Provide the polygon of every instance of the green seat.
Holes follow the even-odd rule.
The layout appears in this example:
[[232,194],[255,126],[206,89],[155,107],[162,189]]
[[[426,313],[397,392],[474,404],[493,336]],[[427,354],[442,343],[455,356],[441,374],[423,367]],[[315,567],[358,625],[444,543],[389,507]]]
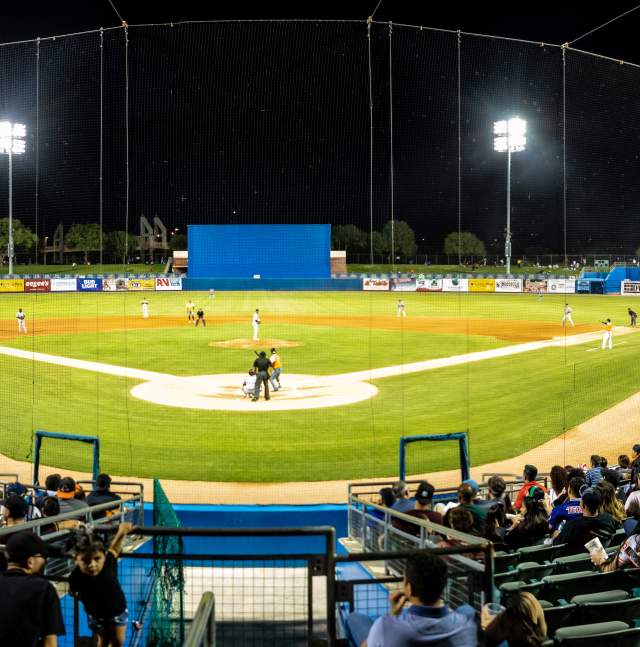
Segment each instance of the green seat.
[[500,588],[504,583],[511,582],[515,580],[519,580],[520,578],[518,571],[514,569],[514,570],[504,572],[494,575],[494,583],[496,587]]
[[548,546],[544,545],[540,546],[534,546],[521,548],[517,551],[520,556],[520,561],[523,562],[537,561],[539,563],[543,563],[552,560],[555,554],[559,552],[566,544],[560,544],[558,545],[552,545]]
[[556,630],[567,625],[576,624],[582,620],[576,615],[579,610],[578,604],[568,604],[559,606],[543,607],[545,619],[547,626],[547,632],[549,636],[553,636]]
[[565,627],[559,629],[555,632],[554,637],[556,641],[561,641],[568,638],[583,638],[601,634],[605,634],[618,631],[622,631],[630,627],[625,623],[617,620],[612,622],[596,623]]
[[553,564],[548,563],[546,564],[540,564],[536,562],[522,562],[517,567],[518,579],[523,581],[540,580],[553,573],[554,568]]
[[540,592],[540,597],[553,601],[564,599],[569,600],[586,592],[593,593],[615,589],[631,590],[632,584],[624,571],[619,570],[605,573],[588,571],[547,576],[543,580],[543,586]]
[[555,558],[553,561],[554,567],[554,574],[558,574],[576,572],[583,572],[590,569],[595,571],[595,568],[588,554],[578,554],[568,556]]
[[613,621],[620,621],[628,623],[631,626],[635,626],[638,618],[640,618],[640,598],[631,597],[626,599],[611,601],[607,601],[587,603],[579,605],[579,613],[580,621],[584,623],[595,623]]
[[587,594],[580,594],[572,597],[570,602],[574,604],[580,604],[597,603],[617,601],[628,599],[630,596],[629,592],[619,589],[610,590]]
[[508,582],[500,585],[501,601],[504,606],[508,606],[510,597],[516,593],[528,591],[537,597],[537,595],[542,586],[542,582],[535,582],[529,583],[519,580],[520,581]]
[[550,602],[546,600],[540,599],[538,601],[540,605],[543,609],[549,608],[553,608],[554,607],[553,603]]
[[629,628],[626,623],[617,621],[560,628],[554,636],[555,644],[564,647],[638,647],[640,643],[640,628]]
[[497,551],[494,556],[494,573],[498,574],[501,573],[514,570],[520,558],[519,553],[509,553],[502,551]]

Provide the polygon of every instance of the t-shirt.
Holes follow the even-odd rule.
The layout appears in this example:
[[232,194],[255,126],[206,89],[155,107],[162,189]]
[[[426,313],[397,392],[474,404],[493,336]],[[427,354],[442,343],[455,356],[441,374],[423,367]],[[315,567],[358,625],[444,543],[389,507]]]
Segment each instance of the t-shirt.
[[573,520],[566,523],[554,543],[568,545],[561,551],[563,555],[568,555],[587,551],[585,544],[595,537],[600,538],[601,542],[605,547],[609,544],[614,533],[616,532],[617,526],[612,516],[608,513],[601,513],[594,517],[581,516]]
[[117,578],[117,560],[111,551],[107,551],[104,567],[97,576],[84,575],[77,566],[70,575],[69,582],[70,593],[77,594],[84,606],[86,613],[96,618],[111,619],[123,613],[126,608],[126,599]]
[[469,607],[455,611],[450,610],[447,606],[436,608],[414,605],[397,616],[387,615],[378,618],[371,628],[366,640],[367,647],[406,647],[410,645],[423,644],[442,643],[447,640],[457,647],[478,647],[478,629],[473,610]]
[[[444,525],[444,522],[441,514],[431,510],[412,509],[403,513],[407,515],[418,519],[427,520],[435,524]],[[391,517],[391,522],[393,527],[407,534],[416,536],[420,536],[420,526],[416,524],[395,517]]]
[[271,366],[275,369],[281,368],[281,362],[280,357],[277,353],[273,353],[270,358]]
[[640,535],[636,534],[631,536],[622,544],[617,557],[617,564],[619,567],[623,567],[627,566],[635,568],[640,567]]
[[634,516],[640,513],[640,491],[633,491],[628,497],[625,503],[625,512],[630,516]]
[[568,499],[563,503],[553,508],[549,520],[549,528],[554,531],[559,529],[560,525],[565,521],[571,520],[582,516],[583,512],[580,499]]
[[60,514],[68,513],[77,510],[81,512],[73,517],[73,519],[84,520],[86,516],[85,513],[88,506],[87,502],[83,500],[73,498],[71,499],[59,499]]
[[253,366],[260,372],[267,372],[271,366],[269,359],[265,357],[258,357],[254,362]]
[[[115,501],[120,501],[121,497],[107,489],[96,489],[87,496],[86,501],[89,507]],[[100,512],[97,512],[92,515],[93,519],[99,519],[113,513],[112,509]]]
[[599,465],[598,467],[594,467],[588,470],[585,475],[585,481],[589,487],[595,487],[602,479],[602,469]]
[[42,578],[17,569],[10,569],[0,576],[0,645],[27,647],[37,647],[43,637],[50,635],[65,635],[65,628],[59,599],[51,583]]
[[531,487],[535,486],[539,488],[546,494],[547,490],[543,485],[535,481],[531,481],[524,484],[519,491],[514,505],[515,509],[519,511],[523,504],[523,500],[528,493]]

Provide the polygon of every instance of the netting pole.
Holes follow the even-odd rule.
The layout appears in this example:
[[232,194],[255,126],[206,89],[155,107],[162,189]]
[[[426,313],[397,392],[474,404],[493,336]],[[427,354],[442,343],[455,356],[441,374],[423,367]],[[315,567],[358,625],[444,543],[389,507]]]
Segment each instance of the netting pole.
[[562,46],[562,82],[563,86],[562,91],[562,129],[563,151],[563,241],[564,261],[565,267],[568,267],[567,246],[567,189],[566,166],[566,44]]
[[103,261],[103,129],[104,85],[104,42],[103,40],[104,32],[103,28],[100,28],[100,96],[99,141],[99,213],[100,229],[99,233],[100,239],[99,262],[102,267]]
[[370,139],[369,143],[370,147],[369,178],[369,205],[370,227],[369,245],[370,249],[370,264],[373,265],[373,185],[374,135],[373,108],[372,77],[371,33],[372,17],[368,17],[367,23],[368,57],[369,102],[370,134]]
[[126,157],[125,161],[126,175],[125,216],[125,242],[123,256],[123,271],[126,271],[127,255],[127,243],[129,232],[129,213],[130,185],[129,162],[129,81],[128,58],[129,39],[128,36],[128,27],[125,22],[123,26],[125,38],[125,153]]
[[39,224],[38,220],[39,206],[39,116],[40,99],[39,88],[40,56],[40,36],[36,41],[36,113],[35,136],[35,201],[34,205],[35,217],[35,232],[36,236],[35,263],[38,264],[39,244]]
[[389,121],[390,143],[390,195],[391,225],[391,239],[392,271],[395,271],[395,233],[394,229],[395,225],[394,218],[394,169],[393,146],[393,88],[392,65],[392,23],[390,20],[388,24],[389,50]]
[[458,177],[458,250],[458,266],[461,267],[461,192],[461,31],[458,29],[457,36],[457,90],[458,94],[457,99],[458,117],[458,163],[457,167]]

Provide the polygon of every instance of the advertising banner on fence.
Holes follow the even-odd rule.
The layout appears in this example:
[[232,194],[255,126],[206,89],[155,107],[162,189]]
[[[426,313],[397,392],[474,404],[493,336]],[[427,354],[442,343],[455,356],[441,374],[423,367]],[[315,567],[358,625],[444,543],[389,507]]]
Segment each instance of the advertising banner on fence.
[[404,277],[399,278],[391,278],[390,283],[390,287],[391,291],[412,292],[416,291],[416,281],[414,278]]
[[47,292],[51,291],[51,279],[24,279],[24,291],[28,293],[39,292]]
[[51,281],[51,291],[55,292],[64,291],[77,291],[77,282],[76,278],[52,278]]
[[576,279],[559,279],[551,278],[547,280],[547,292],[552,293],[566,294],[571,293],[575,293],[576,289]]
[[500,292],[517,293],[522,292],[523,284],[523,279],[519,278],[510,278],[506,279],[502,278],[496,278],[495,281],[495,291]]
[[433,279],[429,278],[419,277],[416,282],[416,291],[421,292],[439,292],[443,290],[443,279]]
[[533,293],[543,293],[547,292],[547,280],[526,279],[524,286],[524,292]]
[[495,278],[479,278],[477,279],[469,279],[469,292],[495,292]]
[[390,288],[390,283],[388,279],[363,278],[363,291],[388,291]]
[[24,279],[0,279],[0,292],[24,292]]
[[581,293],[591,293],[591,281],[583,279],[576,280],[576,292]]
[[102,291],[102,278],[77,278],[77,291]]
[[129,279],[125,278],[103,278],[102,289],[104,291],[124,291],[128,290],[128,283]]
[[182,290],[182,278],[178,277],[164,278],[165,277],[155,279],[155,289],[159,291],[170,291]]
[[465,278],[443,278],[442,281],[442,291],[447,292],[467,292],[469,289],[468,282],[469,280]]
[[621,295],[631,295],[640,296],[640,281],[623,280],[621,283]]
[[155,290],[155,286],[156,284],[155,279],[138,279],[130,278],[128,284],[128,290],[133,291],[151,290]]

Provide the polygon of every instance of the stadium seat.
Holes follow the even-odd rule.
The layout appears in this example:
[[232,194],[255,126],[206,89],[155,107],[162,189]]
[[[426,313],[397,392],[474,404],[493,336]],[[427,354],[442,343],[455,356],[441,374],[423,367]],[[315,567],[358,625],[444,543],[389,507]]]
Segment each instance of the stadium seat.
[[620,589],[613,589],[595,593],[583,594],[577,595],[571,598],[570,602],[576,604],[584,604],[610,602],[625,600],[631,597],[628,591]]
[[[576,614],[579,608],[577,604],[568,604],[564,605],[543,607],[545,619],[547,626],[547,632],[549,636],[553,636],[557,629],[580,621]],[[547,602],[548,605],[552,604]]]
[[520,557],[518,553],[509,553],[502,551],[495,552],[494,561],[494,572],[497,574],[506,572],[516,568]]
[[565,547],[565,544],[559,544],[548,546],[544,545],[540,546],[534,546],[521,548],[517,551],[520,557],[520,561],[525,562],[535,561],[541,564],[547,561],[552,561],[553,557],[563,548]]
[[534,580],[541,580],[546,576],[551,575],[554,571],[554,566],[552,563],[542,564],[535,562],[523,562],[518,565],[517,569],[518,579],[526,582],[530,582]]
[[548,576],[543,579],[543,585],[540,591],[540,596],[551,601],[555,601],[563,599],[568,600],[585,592],[595,593],[615,589],[632,588],[622,571],[616,571],[605,573],[588,571]]
[[626,599],[613,601],[585,603],[580,605],[580,611],[579,615],[581,623],[598,623],[612,621],[620,621],[628,623],[631,626],[636,626],[636,620],[640,618],[640,598],[630,597]]
[[630,628],[626,623],[615,621],[611,622],[589,624],[562,628],[557,630],[554,636],[555,643],[564,647],[602,646],[613,647],[640,647],[640,628]]

